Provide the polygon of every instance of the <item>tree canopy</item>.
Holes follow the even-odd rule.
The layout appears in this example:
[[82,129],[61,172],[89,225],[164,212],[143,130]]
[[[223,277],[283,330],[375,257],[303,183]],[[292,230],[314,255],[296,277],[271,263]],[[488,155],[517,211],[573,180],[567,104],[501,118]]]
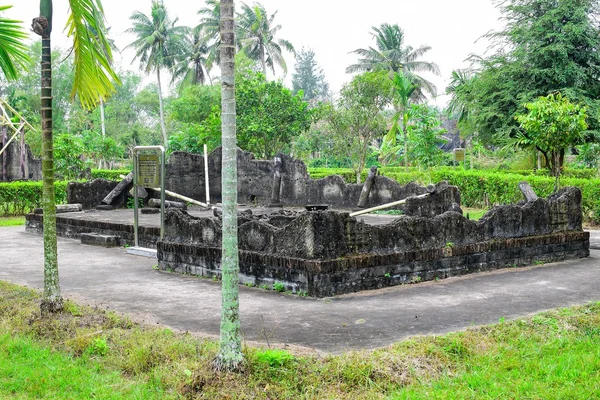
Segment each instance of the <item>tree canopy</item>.
[[325,100],[329,95],[329,86],[325,79],[324,73],[317,63],[315,53],[312,49],[303,49],[296,54],[296,61],[295,70],[292,76],[292,86],[294,93],[298,93],[301,89],[303,91],[304,99],[309,102],[313,100]]
[[439,68],[436,63],[420,60],[421,57],[431,50],[431,46],[421,46],[417,48],[405,44],[405,38],[404,31],[396,24],[383,23],[380,27],[372,27],[372,35],[376,43],[376,47],[360,48],[352,51],[360,57],[357,63],[347,67],[346,72],[350,73],[370,71],[389,71],[391,79],[394,72],[402,71],[417,87],[413,94],[414,100],[419,101],[425,100],[425,93],[435,96],[436,92],[436,86],[416,73],[421,72],[428,72],[439,75]]
[[594,0],[562,0],[558,1],[536,0],[510,0],[497,3],[507,24],[504,29],[487,35],[494,41],[494,52],[487,58],[473,57],[477,68],[474,77],[453,88],[458,101],[462,103],[469,114],[471,129],[477,130],[483,140],[489,143],[516,136],[521,129],[515,117],[523,104],[555,92],[560,92],[574,102],[584,104],[588,110],[589,130],[597,132],[600,128],[600,47],[600,32],[598,20],[598,2]]

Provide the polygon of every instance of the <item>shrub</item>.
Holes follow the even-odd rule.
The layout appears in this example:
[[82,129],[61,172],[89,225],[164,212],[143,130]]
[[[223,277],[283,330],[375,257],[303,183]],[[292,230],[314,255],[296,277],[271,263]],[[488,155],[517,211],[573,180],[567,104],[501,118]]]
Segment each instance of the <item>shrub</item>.
[[[0,216],[18,215],[22,215],[32,211],[35,207],[41,207],[42,197],[42,181],[36,181],[34,182],[20,182],[0,183]],[[68,181],[56,181],[55,188],[56,204],[62,204],[66,203],[66,190]]]
[[92,169],[91,174],[93,179],[103,179],[116,181],[120,181],[123,179],[119,176],[128,174],[132,171],[126,170],[108,170]]

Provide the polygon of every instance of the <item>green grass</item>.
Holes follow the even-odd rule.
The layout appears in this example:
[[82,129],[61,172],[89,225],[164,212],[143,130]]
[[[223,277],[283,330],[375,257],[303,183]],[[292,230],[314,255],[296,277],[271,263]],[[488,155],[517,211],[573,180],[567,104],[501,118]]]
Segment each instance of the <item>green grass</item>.
[[469,208],[463,207],[462,209],[465,217],[468,215],[469,219],[474,220],[478,220],[490,210],[485,209],[473,208]]
[[0,227],[16,226],[20,226],[25,224],[25,217],[23,216],[20,216],[16,217],[0,217]]
[[595,399],[600,391],[600,303],[552,311],[510,322],[501,319],[499,324],[441,336],[417,337],[380,350],[351,352],[334,356],[320,356],[312,352],[295,350],[243,348],[247,362],[245,373],[237,374],[216,374],[209,365],[217,353],[219,343],[187,334],[177,334],[166,328],[141,326],[112,313],[67,302],[66,311],[54,318],[43,318],[38,314],[40,296],[37,292],[0,281],[0,398],[31,399],[85,398],[119,399],[235,398],[310,399],[437,399],[508,399],[521,398],[544,399]]
[[132,381],[128,379],[124,379],[118,371],[105,370],[96,363],[90,360],[90,355],[79,357],[74,357],[64,352],[57,352],[29,337],[5,333],[0,336],[0,398],[63,399],[87,399],[91,398],[112,399],[132,398],[139,399],[161,399],[164,394],[162,389],[155,387],[151,381]]

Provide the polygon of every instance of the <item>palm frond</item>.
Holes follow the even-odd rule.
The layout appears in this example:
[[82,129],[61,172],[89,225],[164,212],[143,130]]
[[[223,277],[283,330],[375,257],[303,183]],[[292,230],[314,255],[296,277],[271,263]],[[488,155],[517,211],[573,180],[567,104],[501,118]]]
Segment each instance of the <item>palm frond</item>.
[[[15,80],[18,78],[20,71],[24,70],[30,61],[24,41],[28,36],[26,31],[22,27],[22,21],[14,20],[0,17],[0,68],[8,80]],[[0,6],[0,12],[12,8],[12,6]]]
[[112,52],[105,31],[103,8],[100,0],[69,0],[70,10],[66,26],[67,36],[73,38],[73,45],[75,73],[73,87],[71,93],[72,97],[78,96],[83,107],[89,109],[97,105],[100,99],[107,99],[115,90],[115,83],[120,84],[119,78],[111,66],[112,58]]

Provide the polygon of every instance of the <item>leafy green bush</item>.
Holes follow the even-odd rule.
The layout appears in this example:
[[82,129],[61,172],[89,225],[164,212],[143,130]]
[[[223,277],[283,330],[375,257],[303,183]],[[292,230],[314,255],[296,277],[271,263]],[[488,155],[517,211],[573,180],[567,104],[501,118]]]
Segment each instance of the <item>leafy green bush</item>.
[[[35,207],[41,207],[42,197],[42,181],[36,181],[34,182],[20,182],[0,183],[0,216],[18,215],[22,215],[32,211]],[[55,184],[55,188],[56,204],[62,204],[66,203],[66,190],[68,182],[58,180]]]
[[98,178],[109,180],[117,181],[121,181],[123,179],[119,176],[128,174],[132,171],[126,170],[108,170],[92,169],[91,174],[93,179],[100,179]]

